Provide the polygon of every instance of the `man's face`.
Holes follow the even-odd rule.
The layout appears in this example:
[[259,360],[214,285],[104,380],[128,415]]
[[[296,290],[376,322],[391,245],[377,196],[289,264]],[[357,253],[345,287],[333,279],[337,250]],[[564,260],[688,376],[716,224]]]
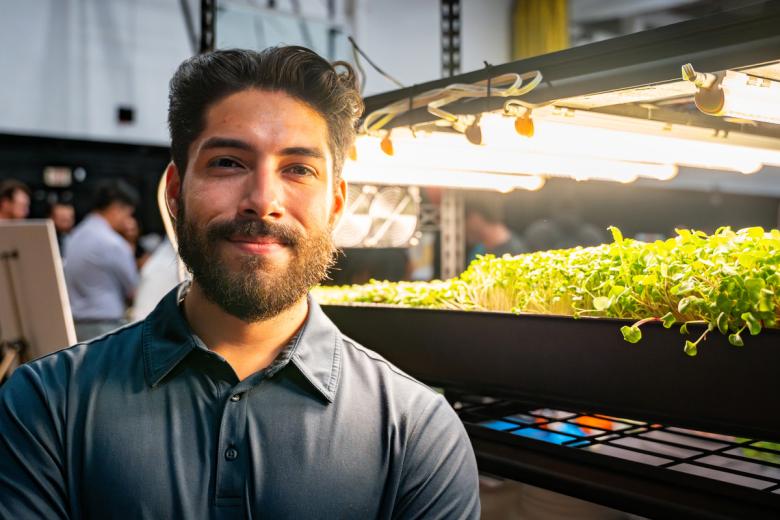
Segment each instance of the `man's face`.
[[58,204],[52,207],[51,218],[57,231],[61,233],[68,233],[73,227],[75,223],[75,214],[73,206],[65,204]]
[[17,189],[10,199],[4,199],[0,201],[0,205],[2,205],[0,213],[6,215],[11,219],[24,219],[29,215],[30,202],[30,198],[23,190]]
[[482,242],[484,233],[483,231],[486,225],[484,218],[479,214],[475,212],[467,212],[465,218],[465,229],[466,241],[468,245],[472,246]]
[[251,89],[234,94],[213,105],[206,113],[204,130],[190,146],[186,174],[182,177],[174,166],[169,169],[167,197],[175,214],[180,256],[191,271],[195,282],[209,299],[227,312],[249,323],[275,316],[304,297],[309,288],[324,278],[333,258],[332,228],[343,209],[346,188],[343,180],[334,183],[326,120],[313,109],[284,93]]

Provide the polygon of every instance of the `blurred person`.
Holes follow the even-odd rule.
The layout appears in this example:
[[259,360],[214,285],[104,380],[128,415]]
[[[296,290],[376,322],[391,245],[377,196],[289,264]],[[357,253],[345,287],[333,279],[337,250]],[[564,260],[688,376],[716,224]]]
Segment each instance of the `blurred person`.
[[492,194],[480,194],[469,197],[466,202],[465,213],[465,224],[466,242],[471,248],[467,258],[472,261],[478,254],[491,254],[500,257],[506,254],[515,255],[528,251],[526,244],[510,229],[505,225],[502,201],[496,197],[491,197]]
[[140,271],[151,254],[146,249],[141,242],[141,228],[137,219],[134,215],[130,215],[126,220],[124,224],[119,231],[120,233],[130,245],[132,249],[138,270]]
[[581,246],[585,247],[599,245],[608,240],[607,234],[591,223],[586,222],[582,205],[579,198],[572,193],[567,193],[556,198],[550,206],[551,214],[535,221],[528,225],[523,234],[523,238],[531,251],[566,249]]
[[331,64],[303,47],[275,47],[264,51],[220,50],[186,59],[171,80],[169,119],[173,164],[168,166],[165,199],[174,219],[180,254],[193,279],[168,293],[146,319],[98,339],[43,358],[17,369],[0,396],[0,517],[253,518],[479,518],[478,478],[474,454],[462,423],[446,399],[341,333],[307,292],[326,275],[334,257],[333,230],[345,207],[346,185],[340,174],[362,107],[354,70],[346,63]]
[[78,340],[85,341],[106,333],[126,323],[125,314],[128,304],[132,300],[138,281],[138,273],[133,249],[120,233],[126,230],[128,219],[132,217],[139,200],[136,190],[120,179],[100,182],[97,187],[93,209],[73,231],[65,243],[64,273]]
[[9,179],[0,182],[0,220],[6,220],[25,219],[29,215],[31,192],[27,185],[15,179]]
[[56,232],[56,236],[61,256],[65,256],[65,248],[64,250],[65,241],[71,232],[75,224],[75,210],[72,204],[60,202],[55,202],[49,206],[48,216],[52,221]]
[[140,279],[133,305],[130,311],[130,321],[138,321],[143,319],[151,313],[163,297],[180,282],[179,275],[178,257],[175,249],[168,238],[164,238],[158,245],[139,269],[140,273]]

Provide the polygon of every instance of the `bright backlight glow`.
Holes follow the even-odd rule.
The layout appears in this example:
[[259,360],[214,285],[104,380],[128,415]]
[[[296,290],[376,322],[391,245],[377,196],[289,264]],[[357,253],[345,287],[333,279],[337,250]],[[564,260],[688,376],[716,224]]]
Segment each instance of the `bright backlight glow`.
[[726,71],[721,83],[721,88],[723,92],[723,106],[719,113],[712,115],[717,115],[780,124],[780,83],[767,79],[755,77],[733,71]]
[[[595,179],[629,183],[639,177],[666,180],[678,174],[675,165],[630,162],[588,157],[576,157],[560,154],[531,152],[487,145],[479,146],[469,143],[459,134],[439,132],[431,134],[418,133],[415,138],[407,129],[395,129],[392,134],[394,153],[392,157],[382,152],[379,138],[362,136],[356,141],[357,164],[368,167],[393,168],[466,170],[510,174],[539,175],[568,177],[580,180]],[[514,139],[521,140],[520,136],[514,134]]]
[[537,176],[512,175],[479,171],[439,169],[418,167],[404,167],[378,166],[350,161],[346,161],[343,171],[345,181],[355,183],[424,186],[497,191],[504,193],[510,192],[515,189],[522,189],[532,191],[540,189],[545,183],[545,179]]
[[[711,169],[735,171],[748,174],[757,172],[765,164],[780,165],[780,150],[775,140],[751,136],[747,137],[731,134],[727,137],[715,136],[713,130],[690,127],[669,127],[659,122],[634,120],[629,118],[576,111],[565,115],[550,112],[535,115],[535,135],[531,138],[522,138],[513,130],[514,122],[512,118],[494,114],[484,114],[481,122],[484,144],[526,152],[560,154],[570,156],[603,158],[612,160],[672,164]],[[741,144],[751,140],[761,142],[771,146],[751,146]]]

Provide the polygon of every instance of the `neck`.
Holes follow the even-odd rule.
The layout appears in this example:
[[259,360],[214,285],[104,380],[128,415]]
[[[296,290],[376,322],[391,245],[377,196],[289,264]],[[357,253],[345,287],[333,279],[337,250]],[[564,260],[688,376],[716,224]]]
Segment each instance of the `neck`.
[[211,350],[219,354],[230,364],[240,381],[271,364],[281,350],[285,347],[305,321],[308,311],[308,303],[305,296],[292,306],[276,316],[262,321],[247,323],[226,312],[206,298],[196,281],[194,281],[184,300],[184,314],[192,330]]

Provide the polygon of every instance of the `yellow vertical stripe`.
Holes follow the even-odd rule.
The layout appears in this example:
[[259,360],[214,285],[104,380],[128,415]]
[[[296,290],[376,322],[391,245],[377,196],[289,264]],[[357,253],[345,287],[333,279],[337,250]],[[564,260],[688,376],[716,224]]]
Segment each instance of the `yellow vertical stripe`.
[[568,0],[516,0],[513,9],[512,32],[513,43],[512,47],[514,59],[524,58],[568,48],[569,43],[568,30]]

